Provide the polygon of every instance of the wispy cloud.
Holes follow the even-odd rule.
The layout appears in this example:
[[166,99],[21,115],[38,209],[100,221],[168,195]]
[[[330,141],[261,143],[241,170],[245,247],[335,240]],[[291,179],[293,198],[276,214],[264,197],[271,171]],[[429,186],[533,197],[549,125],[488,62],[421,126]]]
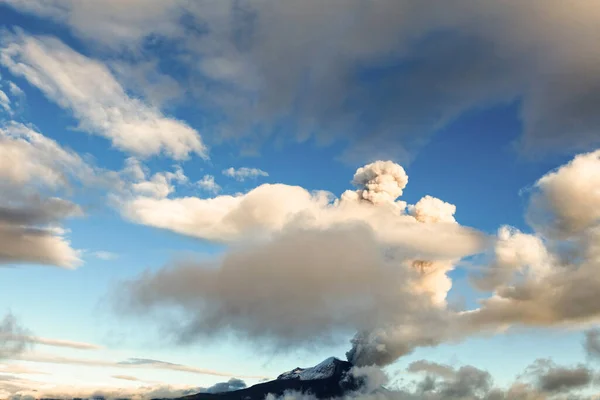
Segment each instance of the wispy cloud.
[[258,177],[266,177],[270,175],[266,172],[257,168],[251,168],[243,167],[236,169],[232,167],[223,170],[222,173],[224,175],[235,179],[239,181],[243,181],[247,179],[254,179]]
[[98,259],[105,261],[109,261],[117,259],[119,255],[115,253],[107,251],[95,251],[91,253],[91,254]]
[[257,379],[264,378],[264,376],[242,375],[231,373],[173,363],[158,360],[137,358],[133,358],[118,362],[89,359],[65,357],[39,353],[24,353],[19,355],[15,355],[12,359],[30,362],[87,366],[92,367],[148,369],[158,369],[176,371],[189,373],[203,375]]
[[100,62],[86,57],[76,52],[57,39],[49,37],[34,37],[19,33],[4,35],[1,63],[14,74],[25,78],[44,93],[47,97],[66,109],[71,111],[80,122],[78,129],[103,136],[109,139],[114,147],[145,157],[161,153],[166,154],[176,159],[184,159],[193,153],[207,158],[207,149],[198,133],[185,123],[165,116],[157,109],[144,103],[138,99],[129,97],[108,68]]

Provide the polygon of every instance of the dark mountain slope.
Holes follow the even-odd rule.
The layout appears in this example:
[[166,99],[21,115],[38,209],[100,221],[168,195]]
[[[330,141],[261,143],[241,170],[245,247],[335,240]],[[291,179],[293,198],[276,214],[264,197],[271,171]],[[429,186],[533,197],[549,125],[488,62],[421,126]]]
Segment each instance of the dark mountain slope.
[[201,393],[183,397],[176,400],[264,400],[269,393],[279,397],[286,392],[292,391],[312,394],[319,399],[328,399],[342,396],[347,393],[357,390],[362,384],[348,372],[353,367],[351,363],[334,358],[330,358],[311,368],[298,368],[282,374],[275,380],[258,384],[241,390],[221,393]]

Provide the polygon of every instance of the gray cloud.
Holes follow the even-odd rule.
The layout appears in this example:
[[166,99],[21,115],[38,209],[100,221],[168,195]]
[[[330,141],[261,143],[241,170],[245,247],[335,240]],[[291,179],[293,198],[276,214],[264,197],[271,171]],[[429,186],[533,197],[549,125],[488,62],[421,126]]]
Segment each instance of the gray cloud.
[[579,365],[572,367],[557,366],[551,360],[541,359],[532,364],[526,371],[528,375],[532,376],[537,386],[541,391],[550,393],[567,392],[574,389],[581,389],[591,385],[594,377],[594,371],[583,365]]
[[591,357],[596,359],[600,359],[600,329],[591,329],[585,332],[584,348],[587,355]]
[[61,229],[57,227],[64,218],[81,215],[82,211],[77,205],[65,200],[54,198],[48,199],[35,199],[28,204],[24,203],[19,208],[7,207],[0,207],[0,263],[34,263],[54,265],[65,267],[72,267],[78,265],[80,261],[78,253],[71,249],[68,242],[63,239]]
[[398,199],[409,180],[403,168],[391,162],[378,161],[357,170],[353,180],[356,190],[347,190],[338,200],[323,192],[309,192],[303,188],[284,185],[262,185],[241,196],[218,196],[212,199],[182,198],[155,199],[139,197],[125,203],[127,213],[135,214],[138,221],[206,239],[221,239],[232,244],[220,259],[201,263],[175,262],[155,272],[148,272],[122,285],[116,292],[118,311],[126,315],[158,316],[177,341],[183,344],[231,333],[260,344],[266,344],[282,349],[325,343],[357,333],[348,357],[358,365],[386,364],[420,346],[432,346],[451,337],[458,337],[461,328],[452,321],[456,314],[445,307],[445,298],[452,285],[446,274],[461,256],[479,252],[488,244],[485,235],[459,225],[453,217],[457,207],[430,196],[425,197],[406,212],[407,204]]
[[246,384],[242,379],[232,378],[228,381],[224,382],[220,382],[208,388],[204,388],[199,390],[199,392],[210,393],[216,393],[233,391],[242,389],[246,388]]
[[[312,0],[300,2],[281,1],[274,4],[257,1],[146,1],[141,8],[138,2],[104,1],[102,7],[69,0],[3,1],[18,10],[61,21],[77,35],[99,46],[103,50],[128,48],[141,56],[144,44],[152,36],[167,40],[174,61],[183,67],[196,101],[226,118],[227,124],[216,129],[222,137],[243,137],[246,146],[258,143],[273,134],[274,128],[281,120],[293,121],[293,127],[285,130],[289,140],[304,140],[314,133],[321,144],[340,138],[351,142],[343,157],[354,159],[358,155],[378,149],[377,157],[404,157],[427,141],[429,136],[467,111],[518,101],[525,131],[517,143],[525,154],[584,149],[599,143],[597,132],[600,122],[596,113],[600,83],[600,54],[596,44],[600,16],[596,7],[585,0],[567,4],[559,0],[484,2],[461,0],[452,4],[439,0],[419,2],[388,0],[373,3],[360,0],[323,2]],[[387,146],[370,146],[373,141]]]
[[409,372],[423,372],[437,376],[445,378],[451,378],[455,376],[454,368],[450,366],[424,360],[413,361],[408,367],[407,370]]
[[0,360],[13,357],[23,352],[30,344],[28,337],[29,334],[26,328],[21,326],[15,316],[9,313],[0,321]]

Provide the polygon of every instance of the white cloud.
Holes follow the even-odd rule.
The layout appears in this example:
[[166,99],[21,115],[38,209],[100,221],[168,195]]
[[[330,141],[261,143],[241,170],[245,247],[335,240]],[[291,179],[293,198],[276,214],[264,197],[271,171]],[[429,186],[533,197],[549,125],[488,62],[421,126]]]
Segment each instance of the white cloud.
[[98,345],[91,343],[82,342],[66,340],[58,339],[47,338],[35,336],[30,336],[26,338],[32,343],[49,346],[55,347],[59,347],[75,349],[84,350],[98,350],[103,348]]
[[4,109],[8,114],[12,113],[11,102],[9,98],[4,91],[0,90],[0,108]]
[[598,189],[600,170],[600,151],[578,155],[569,163],[543,176],[537,183],[529,209],[529,218],[535,229],[535,234],[524,234],[513,229],[501,228],[493,260],[487,273],[477,279],[485,288],[494,290],[494,296],[481,301],[481,307],[464,314],[465,324],[472,324],[479,329],[486,327],[508,326],[517,324],[529,326],[583,326],[600,321],[600,307],[595,299],[600,289],[600,281],[597,272],[600,267],[600,196]]
[[230,168],[223,170],[222,173],[224,175],[235,179],[239,181],[243,181],[247,179],[254,179],[261,176],[266,177],[270,175],[261,169],[253,168],[242,167],[237,169],[230,167]]
[[25,94],[22,89],[13,82],[9,81],[8,84],[10,93],[14,96],[19,98],[23,98],[25,95]]
[[93,256],[101,260],[108,261],[114,260],[118,258],[118,254],[112,252],[106,251],[96,251],[92,253]]
[[[91,179],[94,174],[92,169],[74,152],[66,150],[53,140],[46,137],[32,128],[19,123],[12,122],[0,127],[0,177],[13,184],[20,184],[35,183],[54,188],[68,186],[70,177],[76,176],[83,180]],[[16,164],[20,168],[14,168]]]
[[28,127],[17,123],[12,122],[0,127],[0,189],[0,258],[0,263],[11,263],[32,262],[73,268],[81,263],[79,252],[71,248],[69,241],[64,237],[66,231],[60,228],[60,222],[65,218],[82,215],[82,211],[78,206],[66,200],[55,197],[43,198],[41,192],[62,190],[68,187],[73,180],[94,181],[96,173],[78,155],[61,147],[57,143]]
[[202,189],[210,193],[218,193],[221,189],[220,185],[218,185],[215,181],[215,180],[214,176],[210,175],[205,175],[202,179],[196,182],[197,185]]
[[58,40],[50,37],[34,37],[20,33],[16,34],[5,34],[0,62],[14,74],[25,77],[32,85],[37,87],[49,98],[64,108],[70,110],[79,121],[79,129],[103,136],[111,140],[113,146],[143,157],[163,153],[177,159],[186,159],[192,152],[206,158],[207,150],[198,133],[186,124],[175,119],[166,117],[157,109],[127,95],[108,68],[101,63],[79,54]]
[[[283,346],[311,343],[354,332],[376,332],[375,337],[386,337],[387,352],[374,362],[387,363],[419,346],[434,343],[454,328],[449,324],[442,330],[436,325],[451,318],[445,307],[445,297],[452,284],[446,274],[461,257],[482,251],[487,244],[486,235],[460,225],[453,219],[454,206],[429,197],[417,205],[419,219],[405,213],[406,203],[397,200],[408,180],[401,166],[388,162],[377,162],[358,169],[353,180],[358,189],[347,191],[337,200],[328,192],[310,192],[301,187],[278,184],[261,185],[245,194],[204,199],[193,197],[156,199],[148,197],[123,198],[122,209],[125,216],[137,222],[204,239],[229,243],[232,247],[221,259],[214,262],[177,264],[143,276],[116,291],[124,294],[123,310],[139,315],[167,304],[176,305],[187,314],[180,326],[170,322],[170,327],[184,343],[230,330],[252,340]],[[363,351],[356,351],[357,362],[363,363]]]

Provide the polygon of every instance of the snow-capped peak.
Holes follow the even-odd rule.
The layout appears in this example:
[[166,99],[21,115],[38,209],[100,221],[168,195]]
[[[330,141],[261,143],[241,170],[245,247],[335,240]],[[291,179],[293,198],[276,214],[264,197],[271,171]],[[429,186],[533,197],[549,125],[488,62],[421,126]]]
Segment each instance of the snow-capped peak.
[[337,365],[343,362],[334,357],[330,357],[313,367],[307,368],[296,368],[290,371],[284,373],[278,376],[278,380],[296,379],[303,380],[310,380],[325,379],[334,375]]

